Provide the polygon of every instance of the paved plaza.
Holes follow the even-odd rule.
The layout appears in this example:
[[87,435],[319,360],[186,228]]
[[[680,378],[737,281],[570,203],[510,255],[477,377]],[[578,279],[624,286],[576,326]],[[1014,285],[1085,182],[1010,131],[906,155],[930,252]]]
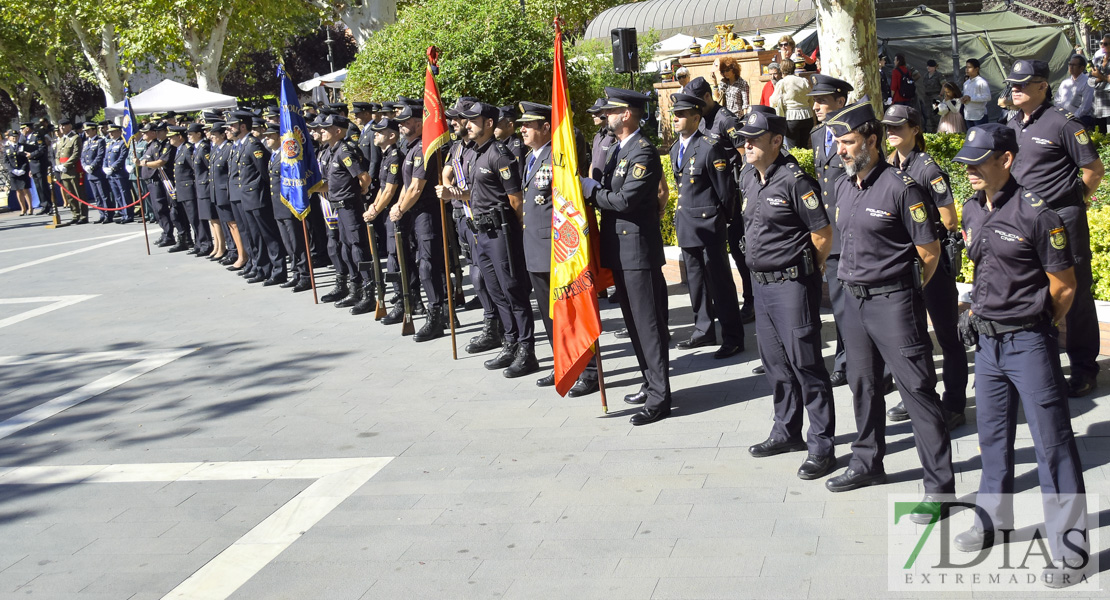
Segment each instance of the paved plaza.
[[[460,312],[459,360],[452,360],[449,337],[420,345],[366,316],[314,302],[311,294],[251,285],[212,262],[155,248],[146,256],[140,224],[43,229],[48,218],[8,215],[0,218],[0,599],[133,600],[176,598],[256,600],[461,599],[608,599],[1015,597],[1014,593],[981,588],[924,594],[888,590],[888,573],[905,559],[888,553],[891,494],[922,495],[921,473],[909,422],[889,424],[888,484],[838,495],[795,475],[804,453],[753,459],[746,448],[765,439],[771,427],[770,386],[751,370],[758,362],[753,325],[748,327],[745,353],[722,361],[712,359],[713,348],[671,352],[674,416],[646,427],[632,427],[623,397],[641,383],[630,344],[611,335],[621,327],[617,306],[603,301],[603,365],[610,411],[603,414],[598,394],[572,399],[533,385],[539,375],[510,380],[481,366],[491,354],[468,356],[461,349],[480,327],[479,312]],[[1096,513],[1102,569],[1110,567],[1110,381],[1104,374],[1097,394],[1070,402],[1089,494],[1101,494]],[[980,464],[972,408],[967,423],[952,434],[958,493],[965,500],[978,488]],[[855,430],[850,391],[836,387],[838,473],[846,466]],[[1038,490],[1034,451],[1023,418],[1018,430],[1018,490],[1031,496]],[[685,287],[670,286],[671,329],[676,342],[689,336],[692,327]],[[1105,591],[1053,592],[1034,586],[1038,596],[1105,597]],[[951,517],[953,534],[972,524],[967,512]],[[826,313],[825,352],[829,357],[836,334]],[[537,344],[542,369],[551,369],[550,346]],[[330,283],[330,269],[317,269],[321,287]]]

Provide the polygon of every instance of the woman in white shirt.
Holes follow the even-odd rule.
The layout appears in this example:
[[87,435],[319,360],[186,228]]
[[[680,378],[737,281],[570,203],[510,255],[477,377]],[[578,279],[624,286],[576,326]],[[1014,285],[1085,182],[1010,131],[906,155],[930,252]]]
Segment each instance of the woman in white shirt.
[[775,90],[770,99],[770,106],[774,107],[777,113],[787,119],[787,146],[791,148],[795,147],[804,148],[809,148],[809,134],[814,125],[814,116],[811,99],[806,95],[812,90],[808,80],[795,74],[796,65],[791,60],[785,60],[780,64],[783,77],[775,86]]

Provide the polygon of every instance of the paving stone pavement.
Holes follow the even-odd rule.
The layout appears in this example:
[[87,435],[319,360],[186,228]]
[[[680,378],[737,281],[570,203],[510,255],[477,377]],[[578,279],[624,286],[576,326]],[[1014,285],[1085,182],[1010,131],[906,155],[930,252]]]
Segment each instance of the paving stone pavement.
[[[452,360],[448,339],[417,345],[394,328],[312,301],[311,295],[253,286],[211,262],[155,248],[146,256],[138,224],[42,229],[45,219],[0,215],[0,298],[96,295],[90,299],[0,328],[0,356],[63,354],[72,360],[0,366],[0,423],[166,349],[191,352],[0,440],[0,599],[161,599],[281,508],[308,493],[314,478],[277,478],[269,470],[238,479],[208,479],[71,481],[58,474],[88,475],[107,465],[148,465],[151,473],[182,463],[230,462],[286,466],[308,459],[393,458],[304,531],[294,531],[281,552],[227,596],[238,600],[419,598],[584,599],[895,598],[915,595],[889,591],[887,546],[888,494],[921,494],[919,467],[908,422],[888,426],[890,484],[838,495],[796,477],[800,453],[753,460],[746,447],[764,439],[771,426],[770,386],[751,371],[758,361],[753,327],[748,329],[747,352],[722,362],[712,359],[713,348],[671,354],[674,417],[635,429],[620,398],[640,385],[630,343],[602,335],[610,413],[602,413],[598,394],[573,400],[534,386],[535,377],[507,380],[460,349],[479,328],[480,313],[460,313],[459,360]],[[1105,377],[1098,395],[1071,403],[1089,493],[1100,494],[1101,565],[1110,566],[1110,408]],[[953,433],[958,494],[965,497],[978,487],[979,463],[974,425]],[[849,390],[836,389],[839,468],[845,467],[855,430]],[[1018,488],[1033,494],[1037,482],[1029,432],[1023,422],[1018,431]],[[671,328],[676,342],[689,336],[691,320],[684,288],[670,287]],[[48,466],[34,483],[5,484],[4,476]],[[621,327],[617,307],[602,301],[605,330]],[[13,318],[36,304],[0,307],[0,319]],[[929,594],[957,598],[1013,594],[976,591]],[[97,248],[22,268],[12,267],[93,246]],[[826,357],[835,338],[830,315],[825,316]],[[550,348],[539,343],[541,366],[551,368]],[[970,516],[953,516],[956,531],[969,526]]]

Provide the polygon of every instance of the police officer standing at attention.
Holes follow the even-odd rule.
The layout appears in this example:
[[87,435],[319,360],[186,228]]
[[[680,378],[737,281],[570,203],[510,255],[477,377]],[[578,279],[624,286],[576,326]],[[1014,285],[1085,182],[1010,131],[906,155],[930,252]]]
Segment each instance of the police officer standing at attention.
[[310,275],[308,271],[307,256],[304,238],[301,231],[296,225],[294,215],[282,200],[280,126],[275,123],[269,123],[263,137],[263,141],[271,153],[268,165],[270,188],[270,196],[274,218],[279,231],[284,249],[291,260],[292,273],[287,281],[280,284],[280,288],[292,288],[295,293],[311,289]]
[[212,196],[210,168],[211,154],[211,143],[205,134],[204,125],[195,122],[187,127],[188,141],[193,144],[192,163],[195,184],[196,204],[195,213],[191,216],[196,219],[193,226],[197,244],[190,253],[197,256],[209,258],[219,252],[216,246],[222,243],[222,235],[218,221],[218,216]]
[[78,134],[74,131],[72,120],[68,118],[64,118],[59,121],[59,131],[61,135],[55,143],[55,178],[64,190],[64,201],[70,209],[72,214],[71,224],[79,224],[88,223],[88,207],[74,198],[83,198],[83,192],[78,184],[78,175],[80,171],[80,165],[81,143]]
[[[211,189],[220,223],[226,234],[225,244],[219,247],[216,256],[220,265],[233,266],[241,260],[245,262],[246,257],[230,198],[230,169],[229,160],[232,146],[227,139],[224,121],[211,122],[210,139],[213,143],[209,170],[211,182]],[[243,251],[243,259],[238,255]]]
[[[751,168],[745,171],[743,208],[747,249],[746,255],[755,285],[757,342],[774,401],[774,425],[768,439],[749,448],[750,455],[759,458],[807,448],[809,454],[797,472],[800,479],[811,480],[827,475],[836,465],[834,450],[835,417],[831,383],[821,354],[821,271],[831,243],[832,230],[815,181],[780,152],[788,130],[785,117],[751,111],[739,133],[746,138],[745,157]],[[806,441],[802,441],[803,405],[810,418],[810,426]]]
[[168,136],[170,142],[176,150],[172,167],[176,193],[172,198],[172,218],[179,231],[177,243],[168,251],[172,253],[188,250],[194,247],[188,215],[190,210],[188,205],[192,205],[195,213],[195,180],[192,165],[192,145],[186,141],[184,137],[186,128],[182,126],[170,126]]
[[[379,215],[388,214],[390,207],[400,196],[403,183],[402,167],[405,158],[398,146],[399,128],[395,121],[386,116],[371,125],[374,132],[374,142],[382,151],[383,156],[378,176],[381,187],[364,215],[364,220],[371,221],[377,219]],[[399,266],[398,249],[395,243],[395,229],[399,224],[387,218],[385,222],[385,249],[387,253],[386,271],[394,276],[393,309],[380,321],[387,325],[401,323],[404,318],[404,309]],[[419,273],[417,269],[408,268],[410,290],[417,289]],[[411,264],[412,256],[406,252],[405,256],[406,265]]]
[[169,192],[165,185],[166,181],[163,175],[170,176],[174,157],[174,148],[167,142],[159,139],[159,131],[165,131],[166,125],[160,121],[151,122],[143,128],[143,136],[148,145],[138,163],[140,170],[139,176],[144,182],[144,187],[149,195],[150,200],[157,222],[163,233],[156,244],[159,248],[176,245],[170,214]]
[[835,219],[843,243],[838,277],[848,292],[842,332],[846,347],[849,384],[853,394],[858,435],[847,471],[825,482],[829,491],[840,492],[884,482],[885,424],[881,376],[884,362],[891,367],[912,423],[917,452],[923,466],[926,501],[933,502],[941,495],[955,493],[950,440],[940,399],[935,391],[936,378],[921,289],[927,284],[937,265],[940,248],[931,219],[931,198],[907,175],[886,163],[880,153],[884,132],[868,101],[849,105],[826,123],[833,128],[847,175],[837,180],[837,208]]
[[[882,122],[886,126],[887,138],[894,151],[888,158],[889,162],[907,174],[930,195],[936,210],[930,217],[941,243],[941,254],[936,271],[923,290],[925,306],[944,358],[944,392],[942,400],[946,413],[947,427],[951,430],[965,423],[966,393],[968,370],[966,351],[957,330],[959,296],[956,285],[962,250],[962,239],[958,233],[959,225],[948,176],[925,151],[922,116],[915,108],[897,104],[888,108]],[[891,421],[902,421],[909,417],[902,402],[886,413]]]
[[254,231],[243,207],[243,190],[240,179],[240,156],[245,139],[250,134],[241,134],[240,129],[247,131],[252,122],[253,116],[249,111],[231,111],[225,121],[225,133],[228,140],[227,160],[229,181],[228,194],[234,223],[239,232],[239,238],[235,239],[238,250],[237,262],[228,267],[229,271],[238,272],[240,276],[249,279],[254,277],[254,268],[255,248],[258,244]]
[[1020,60],[1015,63],[1007,79],[1012,89],[1012,102],[1019,112],[1007,123],[1017,134],[1020,151],[1012,167],[1012,175],[1022,187],[1038,195],[1063,218],[1075,262],[1077,293],[1067,316],[1067,352],[1071,366],[1069,396],[1083,397],[1094,389],[1099,368],[1096,361],[1099,350],[1099,330],[1092,292],[1091,256],[1087,204],[1105,174],[1105,169],[1082,123],[1065,109],[1052,107],[1048,80],[1049,68],[1046,62]]
[[640,119],[647,113],[649,97],[644,94],[626,89],[606,87],[606,104],[601,109],[619,142],[610,148],[601,185],[590,179],[583,179],[584,193],[600,210],[601,266],[612,270],[623,317],[645,382],[639,391],[625,397],[626,404],[644,404],[642,411],[632,416],[630,422],[634,425],[645,425],[669,417],[671,410],[671,393],[669,382],[668,330],[666,324],[666,283],[661,270],[665,260],[660,229],[659,183],[663,176],[661,161],[652,144],[645,139],[639,128]]
[[716,135],[701,131],[701,112],[705,104],[701,98],[685,94],[671,94],[674,127],[679,138],[670,148],[670,160],[678,191],[674,225],[686,269],[695,329],[689,340],[678,343],[678,349],[692,349],[716,344],[714,316],[721,322],[722,345],[714,354],[714,358],[721,359],[740,353],[744,348],[744,330],[734,280],[725,247],[728,219],[734,209],[738,193],[733,171],[731,142],[723,143]]
[[340,247],[339,256],[351,274],[349,295],[336,302],[335,306],[340,308],[353,307],[361,303],[368,290],[373,295],[371,272],[363,270],[360,265],[366,258],[364,252],[366,233],[362,216],[364,211],[363,198],[371,184],[371,176],[363,170],[361,155],[355,143],[343,137],[350,123],[346,117],[334,114],[328,116],[321,131],[323,143],[328,145],[327,161],[321,163],[324,171],[326,186],[321,190],[336,209]]
[[534,316],[531,309],[530,290],[522,238],[523,188],[517,159],[505,145],[494,138],[494,129],[503,111],[483,102],[473,102],[462,109],[462,116],[467,120],[466,129],[475,154],[466,177],[469,182],[469,190],[439,185],[436,192],[442,199],[457,199],[467,202],[472,212],[471,227],[476,229],[474,255],[483,275],[487,289],[505,327],[503,346],[499,355],[483,363],[488,370],[503,369],[504,377],[513,378],[536,372],[539,368],[534,352]]
[[288,281],[284,251],[273,215],[271,203],[268,168],[269,159],[268,152],[259,139],[252,135],[248,127],[253,119],[241,114],[238,123],[228,125],[235,134],[240,145],[237,154],[237,180],[232,182],[238,186],[242,204],[241,208],[250,225],[253,236],[253,276],[247,279],[248,283],[263,283],[267,286],[279,285]]
[[[128,155],[128,147],[122,136],[121,127],[114,123],[108,123],[107,128],[109,139],[106,143],[104,165],[104,169],[113,206],[120,208],[131,205],[131,196],[126,166]],[[120,212],[119,224],[126,224],[134,221],[134,207],[130,206]]]
[[51,214],[56,207],[53,198],[53,191],[48,183],[47,174],[49,167],[49,156],[45,134],[35,130],[34,123],[26,122],[21,125],[21,150],[28,159],[29,163],[29,173],[36,189],[40,204],[39,215]]
[[[848,82],[821,74],[816,74],[813,78],[814,83],[808,96],[812,98],[814,111],[818,124],[812,131],[810,135],[814,158],[814,164],[822,202],[828,216],[833,217],[836,212],[836,182],[844,173],[844,164],[839,154],[835,137],[832,130],[827,124],[828,120],[846,105],[848,93],[855,89]],[[837,276],[841,248],[840,231],[834,224],[830,251],[826,261],[825,278],[828,284],[829,294],[837,330],[835,352],[830,382],[834,388],[847,384],[844,345],[841,332],[846,291],[841,286]]]
[[1043,584],[1056,589],[1077,583],[1089,558],[1084,477],[1071,425],[1067,396],[1068,392],[1059,357],[1057,324],[1064,320],[1077,288],[1066,223],[1040,195],[1020,185],[1010,171],[1019,148],[1015,130],[996,123],[972,128],[954,160],[968,165],[968,177],[976,193],[963,207],[963,231],[975,269],[970,316],[960,331],[971,345],[977,345],[975,381],[978,434],[983,468],[976,503],[990,518],[990,528],[977,516],[975,526],[953,538],[960,551],[977,552],[994,544],[997,529],[1013,528],[1014,458],[1015,428],[1019,399],[1034,441],[1048,541],[1053,562],[1042,574]]
[[[86,138],[81,149],[81,163],[85,171],[85,185],[88,191],[87,195],[99,209],[114,208],[104,175],[105,141],[99,134],[98,125],[94,122],[87,122],[82,125]],[[112,223],[114,221],[112,212],[101,210],[96,224]]]

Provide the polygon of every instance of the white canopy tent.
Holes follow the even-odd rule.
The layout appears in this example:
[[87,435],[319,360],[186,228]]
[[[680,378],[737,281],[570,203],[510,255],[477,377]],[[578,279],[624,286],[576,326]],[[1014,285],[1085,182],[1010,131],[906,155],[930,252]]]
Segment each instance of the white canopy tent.
[[681,54],[686,54],[692,45],[696,44],[702,46],[712,41],[711,39],[701,38],[689,35],[678,33],[664,40],[661,40],[655,50],[655,57],[669,57]]
[[318,76],[304,82],[298,83],[298,88],[303,91],[307,92],[321,86],[332,88],[341,88],[347,76],[347,69],[343,69],[324,75]]
[[[202,90],[167,79],[131,98],[131,105],[136,114],[146,114],[169,111],[187,112],[208,109],[233,109],[237,107],[237,101],[235,97]],[[109,119],[124,116],[124,101],[109,106],[105,110],[105,117]]]

